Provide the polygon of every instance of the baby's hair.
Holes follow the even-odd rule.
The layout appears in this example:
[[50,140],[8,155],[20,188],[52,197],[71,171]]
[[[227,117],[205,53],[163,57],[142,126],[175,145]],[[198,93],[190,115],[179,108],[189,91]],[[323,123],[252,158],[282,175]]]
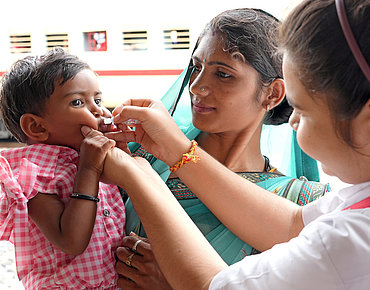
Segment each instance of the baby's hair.
[[56,85],[62,85],[67,81],[74,78],[81,71],[87,69],[91,69],[88,64],[82,61],[76,56],[70,54],[61,48],[55,48],[41,56],[28,56],[15,62],[7,73],[4,74],[1,81],[0,102],[0,112],[6,127],[19,142],[27,143],[27,137],[22,130],[20,124],[20,120],[23,114],[31,113],[42,117],[46,101],[48,100],[53,93]]
[[[282,56],[277,49],[278,37],[278,29],[280,25],[280,21],[268,13],[260,9],[244,8],[227,10],[214,17],[207,25],[198,40],[198,44],[204,34],[210,31],[221,34],[224,44],[224,50],[229,52],[232,56],[252,66],[259,73],[259,84],[260,88],[267,87],[277,78],[282,78]],[[264,122],[266,124],[278,125],[287,122],[292,111],[285,98],[280,105],[273,108],[266,115]]]
[[[300,80],[313,98],[326,95],[328,104],[331,109],[331,114],[336,126],[338,135],[350,146],[355,147],[351,134],[351,122],[359,113],[369,99],[370,93],[370,85],[349,47],[340,24],[334,0],[317,0],[309,1],[305,0],[294,9],[283,23],[280,32],[280,45],[285,53],[293,60],[296,66],[296,72]],[[365,59],[370,63],[370,0],[344,0],[345,11],[354,37]]]

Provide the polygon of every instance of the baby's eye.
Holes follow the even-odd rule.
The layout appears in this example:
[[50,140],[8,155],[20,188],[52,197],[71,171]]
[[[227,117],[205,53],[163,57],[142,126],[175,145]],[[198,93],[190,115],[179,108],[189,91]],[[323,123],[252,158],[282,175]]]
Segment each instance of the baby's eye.
[[94,100],[97,105],[100,106],[101,106],[102,100],[101,98],[98,98]]
[[77,100],[73,100],[71,103],[72,106],[78,107],[82,105],[82,101],[79,99],[75,99]]
[[217,73],[216,73],[218,77],[223,78],[230,78],[231,76],[231,75],[222,71],[217,71]]

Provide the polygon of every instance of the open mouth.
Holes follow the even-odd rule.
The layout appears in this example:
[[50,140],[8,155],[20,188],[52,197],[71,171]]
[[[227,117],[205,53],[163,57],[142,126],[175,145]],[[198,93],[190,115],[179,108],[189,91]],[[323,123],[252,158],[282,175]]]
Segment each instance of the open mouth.
[[102,118],[99,123],[98,128],[99,131],[103,133],[108,132],[115,131],[117,128],[114,124],[112,120],[112,118]]

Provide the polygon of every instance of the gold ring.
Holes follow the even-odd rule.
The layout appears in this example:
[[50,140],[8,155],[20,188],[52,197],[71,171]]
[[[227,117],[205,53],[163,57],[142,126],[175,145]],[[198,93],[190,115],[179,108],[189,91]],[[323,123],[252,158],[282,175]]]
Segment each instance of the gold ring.
[[131,263],[133,259],[133,256],[136,254],[134,253],[133,253],[128,256],[126,261],[125,262],[126,265],[131,266]]
[[137,252],[137,247],[140,242],[142,242],[142,240],[137,240],[133,246],[131,250],[134,252]]

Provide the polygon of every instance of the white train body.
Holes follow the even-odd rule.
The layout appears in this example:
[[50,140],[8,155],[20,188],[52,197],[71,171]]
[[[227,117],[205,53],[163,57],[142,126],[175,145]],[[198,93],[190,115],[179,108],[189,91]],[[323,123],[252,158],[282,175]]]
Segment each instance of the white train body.
[[94,0],[85,1],[71,0],[52,2],[45,0],[6,1],[2,8],[2,24],[0,28],[0,53],[1,57],[0,76],[9,68],[14,61],[27,55],[44,53],[53,46],[63,46],[73,54],[88,62],[93,69],[98,72],[105,105],[112,108],[127,98],[160,98],[171,85],[187,64],[198,35],[209,20],[223,10],[245,6],[264,9],[280,17],[291,5],[291,0],[280,1],[274,5],[269,0],[251,1],[246,0],[220,1],[206,1],[198,0],[172,1],[164,0],[160,1]]

